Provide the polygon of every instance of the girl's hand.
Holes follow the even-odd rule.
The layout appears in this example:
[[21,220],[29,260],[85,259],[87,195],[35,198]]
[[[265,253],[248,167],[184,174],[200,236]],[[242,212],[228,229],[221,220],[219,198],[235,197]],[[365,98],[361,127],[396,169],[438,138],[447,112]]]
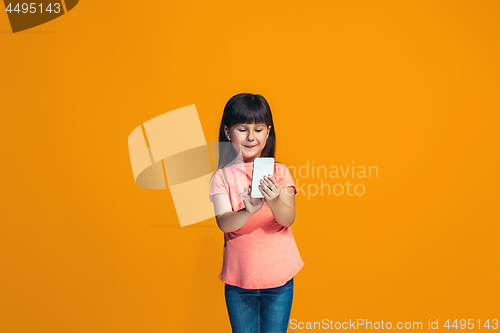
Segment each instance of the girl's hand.
[[264,180],[260,181],[259,189],[262,194],[263,194],[265,202],[271,205],[280,197],[281,189],[280,185],[272,175],[268,175],[270,176],[264,176]]
[[239,193],[240,198],[242,199],[245,205],[246,210],[251,216],[255,214],[263,205],[265,201],[263,198],[253,198],[250,196],[251,190],[251,186],[247,187],[244,187],[244,192]]

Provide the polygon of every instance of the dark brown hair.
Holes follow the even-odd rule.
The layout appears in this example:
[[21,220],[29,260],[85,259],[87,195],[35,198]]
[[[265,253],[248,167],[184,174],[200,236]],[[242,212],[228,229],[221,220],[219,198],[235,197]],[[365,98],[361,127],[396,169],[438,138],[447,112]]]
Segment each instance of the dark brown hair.
[[[225,135],[224,126],[230,127],[235,125],[244,123],[249,124],[265,123],[267,127],[272,126],[264,148],[261,152],[261,157],[275,157],[276,143],[276,134],[270,107],[266,99],[262,96],[258,94],[244,93],[240,93],[230,98],[226,105],[222,116],[219,133],[219,156],[217,169],[212,174],[210,181],[211,182],[217,170],[223,168],[235,159],[237,156],[236,152]],[[275,160],[276,164],[280,162]]]
[[232,145],[225,144],[229,142],[225,134],[224,127],[230,128],[235,125],[244,123],[249,124],[265,123],[267,127],[272,126],[264,148],[261,153],[260,157],[275,157],[276,141],[276,135],[270,106],[264,97],[258,94],[245,93],[241,93],[234,96],[227,102],[222,116],[219,133],[219,158],[217,170],[222,168],[235,159],[237,155]]

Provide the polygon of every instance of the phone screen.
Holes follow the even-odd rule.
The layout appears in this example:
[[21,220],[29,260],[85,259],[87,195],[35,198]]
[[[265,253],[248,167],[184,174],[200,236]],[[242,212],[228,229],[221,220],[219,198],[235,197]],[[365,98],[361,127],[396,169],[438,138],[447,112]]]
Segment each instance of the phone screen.
[[274,169],[275,159],[272,157],[265,157],[261,158],[255,158],[253,162],[253,169],[251,189],[251,198],[265,198],[262,194],[259,189],[260,181],[265,176],[270,174],[274,176]]

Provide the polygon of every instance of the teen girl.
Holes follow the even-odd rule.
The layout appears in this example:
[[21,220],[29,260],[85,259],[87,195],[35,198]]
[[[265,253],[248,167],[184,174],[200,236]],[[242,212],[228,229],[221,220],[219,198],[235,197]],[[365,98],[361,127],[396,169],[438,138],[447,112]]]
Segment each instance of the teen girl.
[[260,182],[259,190],[265,198],[250,198],[253,160],[258,157],[274,157],[276,146],[276,136],[270,107],[264,97],[258,94],[242,93],[232,97],[226,104],[221,121],[219,136],[219,159],[218,168],[214,174],[210,192],[210,199],[213,203],[218,226],[224,233],[223,266],[219,277],[225,284],[225,300],[233,333],[286,333],[292,305],[294,285],[293,278],[304,265],[296,245],[291,228],[295,218],[295,196],[297,192],[288,168],[282,163],[275,162],[274,175],[270,175]]

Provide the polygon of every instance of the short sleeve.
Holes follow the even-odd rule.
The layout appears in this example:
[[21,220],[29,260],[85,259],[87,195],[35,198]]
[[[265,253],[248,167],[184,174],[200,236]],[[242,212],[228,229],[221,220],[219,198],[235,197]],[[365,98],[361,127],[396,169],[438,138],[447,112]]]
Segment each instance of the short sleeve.
[[221,170],[222,169],[218,169],[215,173],[215,174],[212,181],[211,188],[209,194],[210,200],[213,204],[213,201],[212,196],[216,194],[228,194],[228,193],[223,177]]
[[287,167],[283,164],[282,163],[278,169],[277,167],[278,177],[279,175],[278,182],[282,189],[286,188],[287,187],[293,187],[295,196],[297,193],[296,187],[294,183],[293,179]]

